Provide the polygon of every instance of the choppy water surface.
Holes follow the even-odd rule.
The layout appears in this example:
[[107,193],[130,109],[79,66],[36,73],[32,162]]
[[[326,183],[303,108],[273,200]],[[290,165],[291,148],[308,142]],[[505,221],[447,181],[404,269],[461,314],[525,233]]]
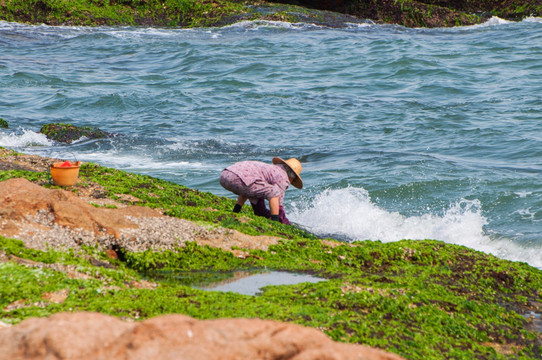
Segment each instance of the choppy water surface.
[[[231,162],[247,159],[270,161],[273,156],[298,157],[303,163],[304,190],[288,190],[286,209],[290,219],[316,233],[347,240],[366,239],[389,241],[432,238],[467,246],[508,259],[524,261],[542,269],[542,19],[532,18],[514,24],[495,19],[484,25],[449,29],[414,29],[366,24],[343,29],[327,29],[306,24],[246,23],[219,29],[174,30],[134,28],[95,28],[31,26],[0,22],[0,117],[8,121],[11,129],[0,129],[0,145],[28,153],[87,161],[166,179],[201,190],[231,196],[217,184],[220,171]],[[82,126],[96,126],[123,136],[97,141],[82,140],[69,146],[51,142],[36,132],[48,122],[67,122]]]

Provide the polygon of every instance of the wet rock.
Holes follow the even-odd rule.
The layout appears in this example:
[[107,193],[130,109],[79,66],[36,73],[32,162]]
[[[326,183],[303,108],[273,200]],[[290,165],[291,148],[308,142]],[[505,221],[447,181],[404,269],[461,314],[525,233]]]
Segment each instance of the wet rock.
[[273,0],[273,2],[292,4],[298,4],[313,9],[327,10],[340,13],[352,15],[360,19],[368,19],[380,23],[398,24],[409,27],[449,27],[461,25],[471,25],[484,22],[493,16],[509,20],[518,21],[528,16],[540,16],[540,0],[473,1],[455,0],[450,1],[438,0],[418,0],[408,1],[384,0]]
[[8,128],[9,126],[7,122],[8,121],[3,120],[5,119],[0,118],[0,128]]
[[44,134],[48,139],[60,142],[71,144],[72,142],[84,137],[91,139],[107,138],[113,136],[113,134],[104,131],[97,128],[89,127],[79,127],[69,124],[55,123],[50,124],[46,124],[40,129],[40,133]]
[[335,342],[318,330],[297,325],[261,319],[233,319],[199,320],[183,315],[165,315],[139,322],[126,322],[111,316],[95,313],[84,313],[59,313],[47,318],[34,318],[28,319],[15,326],[0,328],[0,352],[5,358],[14,360],[53,359],[128,359],[196,359],[200,360],[213,359],[227,360],[232,359],[292,359],[303,360],[330,359],[401,360],[398,355],[361,345]]

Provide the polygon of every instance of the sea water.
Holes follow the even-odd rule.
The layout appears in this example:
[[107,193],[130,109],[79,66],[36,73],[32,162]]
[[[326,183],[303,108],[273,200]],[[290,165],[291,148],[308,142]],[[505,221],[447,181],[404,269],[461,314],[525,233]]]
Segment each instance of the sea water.
[[[465,27],[428,29],[410,29],[394,25],[354,24],[341,28],[274,22],[246,22],[221,28],[175,29],[119,27],[49,27],[0,22],[0,116],[10,124],[10,129],[0,129],[0,145],[25,153],[86,161],[152,176],[233,198],[217,181],[221,170],[233,162],[250,159],[269,162],[274,156],[299,158],[303,165],[304,190],[288,189],[284,206],[291,221],[315,233],[347,241],[364,240],[439,239],[542,268],[542,19],[536,17],[510,23],[493,17],[487,24]],[[81,139],[70,145],[55,143],[38,133],[42,125],[53,121],[98,127],[119,136],[98,140]]]

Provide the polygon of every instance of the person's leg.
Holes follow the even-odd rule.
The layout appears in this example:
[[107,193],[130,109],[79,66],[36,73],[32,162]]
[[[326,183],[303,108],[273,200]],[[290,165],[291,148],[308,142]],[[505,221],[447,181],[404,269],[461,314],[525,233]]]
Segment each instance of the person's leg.
[[286,217],[284,209],[282,205],[280,205],[279,208],[279,220],[282,224],[291,225],[291,224],[287,217]]
[[233,211],[234,213],[238,213],[241,211],[242,207],[246,201],[247,199],[247,197],[243,195],[238,195],[238,198],[236,203],[234,206]]
[[270,218],[270,212],[267,208],[264,199],[251,199],[251,203],[253,210],[254,214],[258,216],[262,216],[268,218]]
[[235,204],[239,204],[237,205],[243,206],[247,199],[247,197],[243,195],[238,195],[237,203]]
[[238,213],[240,212],[243,205],[246,202],[247,198],[244,194],[246,191],[246,187],[240,178],[235,174],[227,170],[223,170],[221,174],[219,181],[222,186],[227,190],[232,192],[238,196],[237,201],[233,209],[233,212]]

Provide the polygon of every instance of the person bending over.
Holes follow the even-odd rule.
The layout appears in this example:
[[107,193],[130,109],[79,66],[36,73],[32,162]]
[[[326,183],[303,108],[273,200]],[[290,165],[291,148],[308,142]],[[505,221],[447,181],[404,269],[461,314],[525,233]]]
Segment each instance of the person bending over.
[[[285,214],[283,206],[284,195],[286,190],[290,184],[299,189],[302,189],[303,183],[300,174],[302,167],[301,163],[295,158],[284,160],[278,157],[274,157],[271,164],[266,163],[259,161],[244,161],[238,162],[230,166],[223,170],[220,176],[220,184],[227,190],[232,192],[238,196],[233,212],[239,213],[247,199],[250,201],[255,215],[262,216],[289,225],[290,223]],[[266,198],[269,202],[269,210],[265,203]]]

